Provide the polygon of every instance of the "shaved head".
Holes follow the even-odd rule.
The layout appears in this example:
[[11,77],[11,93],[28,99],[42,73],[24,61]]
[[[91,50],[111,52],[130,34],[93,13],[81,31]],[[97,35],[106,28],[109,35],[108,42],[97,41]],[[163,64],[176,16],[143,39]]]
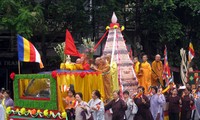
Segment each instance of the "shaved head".
[[148,58],[147,55],[143,55],[142,58],[143,62],[146,62]]
[[161,57],[158,53],[155,57],[156,62],[157,61],[160,61]]

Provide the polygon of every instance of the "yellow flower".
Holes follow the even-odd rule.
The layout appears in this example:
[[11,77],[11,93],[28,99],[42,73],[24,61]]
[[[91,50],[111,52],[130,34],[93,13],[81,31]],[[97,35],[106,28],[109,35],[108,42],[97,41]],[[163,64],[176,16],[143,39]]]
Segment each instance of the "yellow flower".
[[7,107],[6,110],[7,115],[11,110],[11,107]]
[[121,28],[121,30],[122,32],[125,28],[123,25]]
[[119,27],[116,25],[113,26],[114,30],[115,29]]
[[38,110],[37,109],[37,113],[40,113],[42,111]]
[[106,26],[106,30],[109,30],[111,28],[108,26]]
[[62,112],[62,115],[61,113],[62,118],[66,118],[67,116],[66,112]]
[[43,111],[44,116],[48,116],[48,110],[47,109]]
[[25,108],[21,108],[20,111],[21,114],[24,115],[26,111]]
[[54,112],[50,111],[50,115],[54,114],[52,113]]
[[19,112],[19,109],[17,107],[16,112]]
[[31,110],[28,110],[28,113],[31,113]]

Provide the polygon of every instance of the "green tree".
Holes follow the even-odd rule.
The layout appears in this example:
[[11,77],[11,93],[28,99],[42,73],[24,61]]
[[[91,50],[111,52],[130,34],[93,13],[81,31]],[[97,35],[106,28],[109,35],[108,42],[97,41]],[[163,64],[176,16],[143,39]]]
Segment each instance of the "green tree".
[[0,0],[0,13],[2,16],[0,19],[0,25],[1,25],[5,28],[3,29],[8,29],[12,31],[14,33],[22,34],[23,36],[27,38],[31,38],[31,36],[33,36],[34,31],[38,31],[42,25],[43,27],[44,25],[42,8],[39,4],[33,5],[29,4],[31,3],[27,3],[17,0]]

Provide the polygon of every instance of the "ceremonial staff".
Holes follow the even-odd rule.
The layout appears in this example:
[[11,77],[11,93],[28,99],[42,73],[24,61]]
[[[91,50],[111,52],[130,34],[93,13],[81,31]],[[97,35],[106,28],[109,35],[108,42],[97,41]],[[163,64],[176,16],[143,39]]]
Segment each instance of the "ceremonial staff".
[[[159,78],[157,78],[157,82],[162,86],[163,89],[165,87],[160,83]],[[156,76],[159,77],[156,72],[152,69],[151,69]]]

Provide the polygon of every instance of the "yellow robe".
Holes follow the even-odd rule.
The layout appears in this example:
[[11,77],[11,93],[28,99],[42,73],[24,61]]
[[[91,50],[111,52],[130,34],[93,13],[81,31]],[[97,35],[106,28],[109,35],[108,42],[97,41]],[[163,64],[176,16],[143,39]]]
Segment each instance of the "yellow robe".
[[117,63],[116,62],[112,62],[110,73],[112,78],[112,89],[113,91],[118,90],[119,90],[119,86],[118,77],[118,70]]
[[138,84],[141,84],[141,82],[139,78],[140,78],[138,74],[139,74],[140,70],[140,62],[138,62],[133,65],[133,66],[136,76],[138,80]]
[[140,83],[140,85],[144,87],[145,89],[145,93],[147,93],[149,88],[151,85],[151,74],[152,70],[151,72],[151,67],[149,63],[147,62],[143,62],[142,64],[141,62],[140,71],[141,76],[139,77]]
[[138,62],[134,64],[134,70],[137,76],[138,72],[139,74],[140,68],[139,67],[140,63],[141,62]]
[[[163,87],[163,81],[162,77],[163,71],[163,65],[161,61],[153,61],[152,64],[152,84],[153,86],[157,86],[161,84]],[[157,79],[159,79],[159,83],[158,80]]]
[[110,68],[109,64],[105,64],[107,65],[100,65],[98,66],[98,70],[96,70],[102,72],[103,81],[105,96],[105,100],[111,99],[111,95],[112,91],[111,87],[112,85],[110,72]]

